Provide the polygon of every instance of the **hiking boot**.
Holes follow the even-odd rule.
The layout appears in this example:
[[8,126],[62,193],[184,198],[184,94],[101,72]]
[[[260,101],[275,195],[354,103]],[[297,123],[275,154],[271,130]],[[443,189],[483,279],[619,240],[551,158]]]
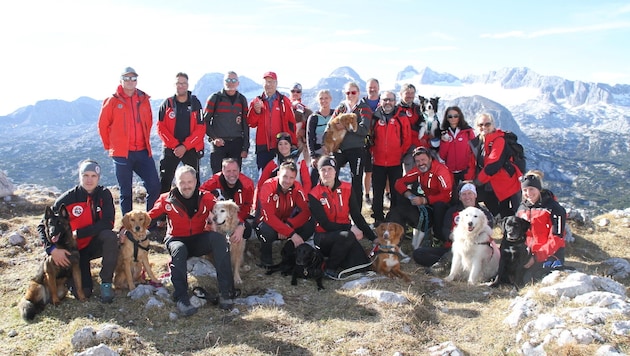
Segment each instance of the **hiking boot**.
[[220,297],[219,300],[219,308],[223,310],[229,311],[233,309],[234,307],[234,300],[229,297]]
[[114,298],[114,294],[111,283],[101,283],[100,289],[101,293],[101,302],[104,303],[112,303]]
[[198,310],[199,309],[191,305],[189,300],[181,300],[177,302],[177,307],[179,312],[182,316],[187,317],[195,314]]
[[372,200],[369,194],[367,194],[364,196],[364,200],[368,205],[372,205]]
[[328,278],[333,280],[337,280],[339,279],[338,274],[335,270],[327,269],[326,269],[324,273],[324,276]]

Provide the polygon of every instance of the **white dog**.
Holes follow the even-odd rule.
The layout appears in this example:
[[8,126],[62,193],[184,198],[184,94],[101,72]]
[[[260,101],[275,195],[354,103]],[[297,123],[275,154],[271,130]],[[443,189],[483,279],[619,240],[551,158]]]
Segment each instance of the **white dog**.
[[476,284],[489,280],[497,274],[500,260],[500,252],[492,238],[492,230],[488,225],[487,218],[483,211],[475,207],[469,207],[460,212],[458,224],[453,231],[453,243],[452,247],[453,257],[450,273],[444,280],[451,281],[460,276],[464,278],[467,273],[468,284]]

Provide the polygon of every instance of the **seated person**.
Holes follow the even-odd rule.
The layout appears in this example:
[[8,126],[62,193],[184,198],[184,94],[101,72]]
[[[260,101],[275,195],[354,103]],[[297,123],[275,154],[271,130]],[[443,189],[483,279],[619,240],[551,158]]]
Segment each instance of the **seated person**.
[[319,183],[309,192],[309,205],[316,224],[314,239],[315,244],[320,248],[323,255],[327,257],[325,275],[332,279],[338,279],[341,272],[359,271],[370,267],[371,263],[359,241],[365,236],[373,242],[376,238],[376,234],[370,228],[361,213],[359,201],[362,197],[356,195],[350,183],[339,181],[336,160],[331,156],[323,156],[318,160]]
[[301,184],[303,190],[307,195],[312,185],[310,175],[309,164],[301,151],[292,151],[291,138],[290,133],[279,133],[277,136],[277,154],[270,162],[269,161],[261,172],[258,182],[258,188],[268,179],[276,176],[281,163],[290,160],[294,162],[297,168],[296,180]]
[[310,217],[311,213],[309,209],[305,194],[300,183],[296,181],[297,168],[294,162],[287,161],[280,164],[278,175],[265,181],[260,187],[257,195],[258,199],[256,223],[256,233],[261,242],[261,267],[268,267],[273,265],[272,246],[273,242],[279,239],[284,240],[296,247],[310,239],[314,231],[314,225]]
[[[197,189],[196,172],[192,166],[183,165],[177,168],[175,175],[175,187],[169,192],[161,194],[154,206],[147,214],[154,220],[166,214],[167,220],[167,229],[164,243],[171,257],[170,267],[171,279],[174,289],[173,298],[177,304],[177,308],[183,316],[189,316],[197,313],[197,308],[191,305],[188,292],[187,269],[187,258],[192,257],[198,257],[213,253],[217,275],[218,288],[220,293],[219,308],[229,311],[233,305],[232,299],[234,294],[232,270],[228,244],[224,235],[208,230],[212,221],[212,212],[215,202],[214,196],[210,193]],[[239,225],[236,230],[241,230],[239,234],[235,233],[231,237],[242,236],[243,226]]]

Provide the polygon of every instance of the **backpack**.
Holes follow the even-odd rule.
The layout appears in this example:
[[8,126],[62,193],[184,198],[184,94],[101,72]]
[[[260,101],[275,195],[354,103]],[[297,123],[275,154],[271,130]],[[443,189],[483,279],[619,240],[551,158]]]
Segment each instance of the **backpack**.
[[518,136],[514,133],[510,131],[505,131],[504,136],[506,151],[505,149],[506,154],[505,167],[507,171],[511,176],[515,173],[512,166],[507,162],[509,161],[518,167],[523,175],[526,171],[526,159],[524,149],[522,145],[518,143]]

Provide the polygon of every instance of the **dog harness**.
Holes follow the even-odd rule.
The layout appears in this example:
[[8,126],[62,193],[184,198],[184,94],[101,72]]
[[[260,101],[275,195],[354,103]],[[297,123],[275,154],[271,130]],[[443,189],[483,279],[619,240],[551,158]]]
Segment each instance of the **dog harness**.
[[139,241],[135,239],[129,230],[128,229],[125,233],[125,234],[128,240],[132,242],[134,247],[133,258],[134,256],[134,262],[138,262],[137,255],[138,257],[138,249],[140,248],[148,252],[149,251],[149,247],[144,247],[139,244],[147,240],[148,240],[148,236],[143,239]]
[[380,245],[375,245],[373,249],[370,254],[370,258],[375,257],[379,254],[393,254],[399,256],[400,258],[404,258],[404,256],[399,252],[395,252],[396,246],[392,245],[382,245],[378,244]]

